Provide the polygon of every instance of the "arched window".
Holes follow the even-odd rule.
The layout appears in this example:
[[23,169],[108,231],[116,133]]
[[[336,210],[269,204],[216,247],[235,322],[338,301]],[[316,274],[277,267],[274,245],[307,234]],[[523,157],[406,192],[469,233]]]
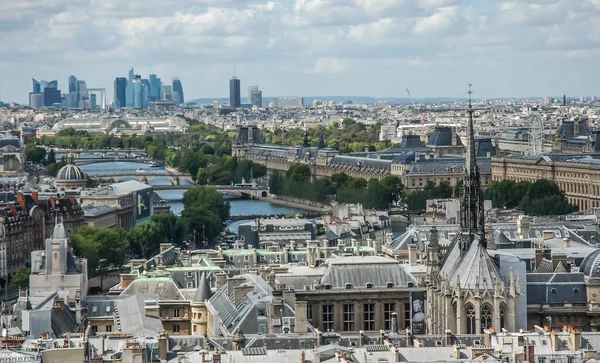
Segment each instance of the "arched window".
[[466,313],[467,323],[466,330],[467,334],[476,334],[476,315],[474,307],[470,304],[466,309]]
[[484,329],[490,328],[492,325],[492,313],[491,309],[488,305],[484,305],[481,309],[480,313],[481,327],[481,331],[482,333]]
[[500,329],[502,329],[506,327],[505,322],[505,307],[503,306],[501,306],[500,311]]

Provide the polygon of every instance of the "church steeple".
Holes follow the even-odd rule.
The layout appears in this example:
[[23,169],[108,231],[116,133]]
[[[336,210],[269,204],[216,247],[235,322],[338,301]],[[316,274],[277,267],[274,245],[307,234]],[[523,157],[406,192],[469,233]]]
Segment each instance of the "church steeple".
[[485,218],[483,193],[481,189],[480,178],[480,170],[477,165],[475,149],[475,142],[473,122],[473,112],[471,98],[472,93],[471,88],[471,84],[469,84],[469,91],[468,120],[467,131],[468,135],[467,140],[468,141],[465,159],[465,164],[463,176],[464,180],[461,198],[461,229],[462,233],[461,244],[461,253],[467,250],[473,241],[475,236],[478,236],[479,244],[485,248],[487,245],[485,233]]

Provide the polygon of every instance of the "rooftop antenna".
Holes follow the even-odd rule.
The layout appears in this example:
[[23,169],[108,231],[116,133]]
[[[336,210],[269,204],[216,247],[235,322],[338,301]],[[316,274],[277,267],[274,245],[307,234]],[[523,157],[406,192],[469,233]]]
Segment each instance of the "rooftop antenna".
[[236,66],[234,63],[233,70],[233,79],[236,79]]
[[468,92],[469,98],[469,106],[473,105],[472,104],[472,96],[471,98],[473,91],[471,89],[472,85],[473,84],[469,83],[469,88]]

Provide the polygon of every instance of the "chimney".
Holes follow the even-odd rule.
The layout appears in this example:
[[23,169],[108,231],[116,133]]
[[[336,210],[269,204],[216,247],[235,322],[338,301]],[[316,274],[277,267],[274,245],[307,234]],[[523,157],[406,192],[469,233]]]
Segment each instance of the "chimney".
[[172,245],[171,243],[161,243],[160,246],[160,253],[164,253],[166,251],[173,246]]
[[304,363],[306,362],[305,358],[305,354],[304,349],[301,353],[300,358],[300,363]]
[[222,272],[215,274],[216,284],[216,289],[218,289],[223,286],[227,284],[227,280],[228,276],[225,272]]
[[520,240],[521,239],[528,239],[529,237],[530,224],[530,220],[528,216],[524,215],[519,215],[518,217],[517,224],[517,228]]
[[543,258],[544,259],[545,258],[549,260],[552,260],[552,256],[551,251],[550,249],[536,249],[535,252],[535,268],[539,267],[540,264]]
[[592,360],[590,359],[595,359],[597,354],[596,350],[590,349],[584,351],[583,361]]
[[147,261],[146,259],[133,259],[130,261],[131,269],[132,274],[136,269],[139,265],[140,266],[144,265]]
[[417,245],[413,244],[411,244],[408,246],[409,252],[409,263],[411,264],[415,264],[417,263],[417,259],[418,253]]
[[415,348],[419,348],[423,345],[419,338],[415,338],[414,341],[414,346]]
[[570,330],[570,335],[569,337],[571,350],[572,352],[576,352],[580,350],[581,348],[581,335],[580,331],[575,329],[571,327],[569,330]]
[[528,363],[536,363],[535,356],[535,347],[534,343],[529,343],[528,348],[527,346],[528,357],[527,355],[528,361]]
[[489,347],[493,344],[491,344],[492,336],[494,333],[495,332],[491,329],[484,329],[484,335],[483,344],[485,347]]
[[185,352],[177,352],[177,362],[181,363],[185,357]]
[[158,335],[158,355],[159,359],[163,360],[167,360],[168,342],[168,336],[166,332],[159,332]]
[[457,128],[453,127],[451,129],[451,144],[452,146],[456,146],[457,144],[457,136],[456,129]]
[[557,334],[555,330],[552,330],[550,337],[550,339],[552,350],[553,352],[559,351],[559,340]]
[[570,248],[571,244],[570,246],[570,239],[569,237],[565,237],[564,239],[563,237],[563,248]]
[[212,362],[215,363],[221,363],[221,353],[217,351],[214,351],[212,354]]
[[446,346],[452,346],[452,331],[448,329],[446,330],[445,331],[445,342]]
[[461,355],[460,346],[461,345],[455,344],[453,348],[454,348],[454,359],[461,359]]
[[407,347],[411,347],[413,346],[413,342],[412,335],[410,329],[407,329],[406,332],[406,345]]
[[400,355],[399,348],[397,346],[393,346],[392,350],[394,358],[394,362],[400,362]]
[[121,286],[122,289],[126,289],[136,278],[136,275],[132,274],[120,274],[120,278]]
[[33,191],[32,190],[31,195],[33,199],[36,203],[39,203],[39,196],[37,191]]

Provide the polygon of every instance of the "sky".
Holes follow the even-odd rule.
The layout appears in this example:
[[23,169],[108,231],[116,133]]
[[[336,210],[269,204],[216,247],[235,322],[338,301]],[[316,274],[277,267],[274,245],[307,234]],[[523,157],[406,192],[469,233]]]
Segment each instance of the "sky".
[[60,90],[68,90],[67,79],[72,74],[87,81],[88,87],[105,88],[111,100],[114,77],[125,77],[131,67],[145,78],[155,72],[166,84],[175,75],[181,79],[186,99],[228,97],[228,81],[235,71],[242,84],[242,98],[247,94],[247,86],[258,85],[264,96],[347,96],[406,97],[408,88],[413,97],[466,97],[467,83],[472,82],[475,97],[483,98],[599,95],[600,67],[600,0],[275,0],[21,0],[1,2],[0,23],[0,100],[27,103],[33,77],[45,80],[58,80]]

